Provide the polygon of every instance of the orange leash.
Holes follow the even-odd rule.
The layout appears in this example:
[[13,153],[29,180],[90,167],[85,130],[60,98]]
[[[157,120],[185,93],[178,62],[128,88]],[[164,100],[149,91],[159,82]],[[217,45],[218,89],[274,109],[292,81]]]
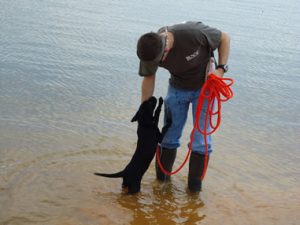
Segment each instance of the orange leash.
[[[201,180],[203,180],[205,176],[208,160],[208,149],[207,136],[213,133],[217,130],[220,125],[221,121],[221,103],[227,101],[233,97],[233,92],[231,89],[231,85],[235,82],[230,78],[222,78],[214,74],[210,74],[207,80],[204,84],[202,88],[199,96],[197,105],[196,110],[195,121],[191,136],[188,152],[182,164],[176,170],[169,172],[164,169],[161,163],[159,149],[160,151],[160,147],[158,144],[156,151],[156,156],[157,162],[160,168],[164,174],[168,175],[172,175],[178,173],[183,167],[187,161],[191,153],[192,149],[192,144],[194,140],[194,134],[197,129],[202,135],[203,133],[205,144],[205,153],[204,168],[203,172],[201,176]],[[206,100],[208,105],[205,115],[204,129],[202,130],[199,124],[200,119],[203,106]],[[217,102],[217,110],[214,112],[215,102]],[[210,124],[211,130],[207,132],[208,124]],[[216,121],[214,125],[213,119],[216,115]]]

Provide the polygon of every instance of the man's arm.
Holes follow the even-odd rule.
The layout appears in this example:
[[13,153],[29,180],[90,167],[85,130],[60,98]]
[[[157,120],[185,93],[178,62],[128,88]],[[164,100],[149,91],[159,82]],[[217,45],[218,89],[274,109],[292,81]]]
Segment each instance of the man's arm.
[[[218,51],[218,65],[222,65],[227,64],[229,56],[230,46],[230,37],[227,33],[223,32],[221,34],[220,46],[219,44]],[[214,71],[215,76],[216,75],[223,77],[224,73],[223,69],[220,68]]]
[[155,86],[155,74],[153,75],[147,76],[143,78],[142,85],[142,91],[141,102],[143,102],[148,99],[153,95]]

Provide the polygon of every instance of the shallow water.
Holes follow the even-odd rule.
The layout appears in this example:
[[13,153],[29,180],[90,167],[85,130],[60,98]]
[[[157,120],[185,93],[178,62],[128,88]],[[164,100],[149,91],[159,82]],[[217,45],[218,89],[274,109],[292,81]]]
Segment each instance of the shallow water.
[[[0,214],[0,225],[30,224],[57,225],[101,224],[264,224],[297,224],[300,219],[300,186],[299,146],[300,122],[299,117],[300,59],[300,28],[299,5],[297,1],[238,1],[230,0],[170,2],[106,1],[53,1],[14,0],[0,2]],[[185,20],[200,20],[230,33],[232,40],[229,76],[235,80],[234,89],[235,97],[223,106],[222,125],[214,135],[214,150],[204,184],[204,189],[200,196],[192,196],[186,190],[187,166],[174,176],[171,183],[164,185],[156,182],[153,163],[144,176],[141,193],[135,196],[122,195],[121,179],[108,179],[96,177],[91,173],[98,171],[108,172],[121,170],[130,159],[136,143],[136,125],[129,122],[139,104],[141,79],[137,76],[138,62],[135,52],[136,41],[142,33]],[[157,77],[155,96],[165,96],[169,75],[161,69]],[[191,125],[189,120],[182,141],[182,147],[176,162],[176,167],[183,161]]]

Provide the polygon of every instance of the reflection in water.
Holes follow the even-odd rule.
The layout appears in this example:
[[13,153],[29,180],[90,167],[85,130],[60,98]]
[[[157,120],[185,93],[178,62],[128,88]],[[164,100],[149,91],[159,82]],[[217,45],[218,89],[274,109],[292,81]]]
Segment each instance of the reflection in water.
[[153,188],[153,193],[146,194],[142,193],[132,196],[126,195],[122,195],[117,198],[117,202],[122,206],[130,210],[133,214],[133,218],[130,223],[131,225],[150,224],[166,224],[170,225],[181,224],[196,224],[205,218],[205,215],[201,215],[201,209],[204,205],[199,195],[194,195],[176,190],[175,186],[170,182],[164,184],[154,181],[152,186]]

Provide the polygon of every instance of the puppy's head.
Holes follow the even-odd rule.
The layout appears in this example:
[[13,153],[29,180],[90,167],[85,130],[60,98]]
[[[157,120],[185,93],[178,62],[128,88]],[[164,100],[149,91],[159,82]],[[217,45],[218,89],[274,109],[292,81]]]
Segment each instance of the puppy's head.
[[131,121],[132,122],[138,121],[139,124],[144,125],[153,125],[155,121],[154,120],[154,111],[157,103],[157,99],[156,98],[152,96],[147,100],[142,103],[139,108],[139,109]]

